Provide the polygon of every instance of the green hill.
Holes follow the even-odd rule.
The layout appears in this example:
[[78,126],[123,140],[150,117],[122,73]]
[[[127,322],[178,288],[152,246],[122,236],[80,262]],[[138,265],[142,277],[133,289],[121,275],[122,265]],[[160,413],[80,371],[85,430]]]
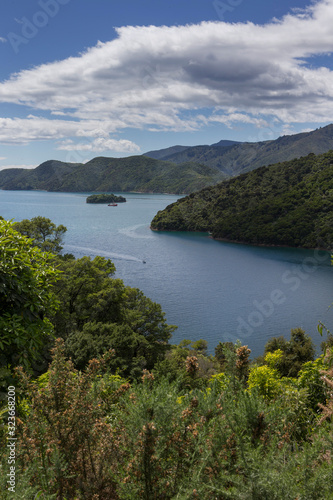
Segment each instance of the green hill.
[[192,194],[181,199],[156,215],[151,224],[151,229],[173,231],[209,231],[216,238],[253,244],[272,245],[283,245],[295,247],[330,249],[333,235],[333,151],[317,156],[313,154],[301,158],[260,168]]
[[18,190],[35,189],[51,191],[72,192],[112,192],[116,191],[161,192],[166,192],[178,194],[189,193],[201,189],[206,186],[214,184],[225,177],[221,172],[214,168],[190,162],[176,165],[172,163],[141,156],[133,156],[124,158],[116,158],[98,157],[93,159],[85,164],[74,164],[59,162],[53,160],[45,162],[33,170],[21,170],[15,175],[4,170],[0,172],[0,188],[8,190]]
[[[50,160],[43,163],[34,169],[7,169],[0,171],[0,188],[8,190],[30,190],[34,189],[45,190],[49,190],[49,186],[60,184],[67,175],[78,168],[81,164],[69,163],[54,160]],[[17,172],[11,172],[15,170]],[[9,176],[9,171],[11,171]]]
[[333,124],[310,132],[284,136],[274,140],[250,143],[251,142],[235,143],[231,141],[220,141],[218,144],[189,147],[176,153],[163,155],[163,160],[178,163],[189,161],[196,162],[212,167],[217,168],[229,177],[252,170],[262,166],[290,160],[304,156],[311,153],[317,154],[321,154],[333,149]]
[[0,171],[0,186],[3,184],[10,183],[13,179],[17,178],[22,174],[26,172],[26,169],[22,168],[7,168],[9,169],[4,169]]
[[221,173],[215,169],[205,166],[189,163],[175,165],[171,163],[142,156],[133,156],[125,158],[96,158],[79,167],[78,171],[68,176],[59,190],[64,191],[95,191],[112,192],[116,191],[125,192],[133,191],[146,192],[154,192],[187,193],[200,189],[205,186],[214,184],[221,179]]

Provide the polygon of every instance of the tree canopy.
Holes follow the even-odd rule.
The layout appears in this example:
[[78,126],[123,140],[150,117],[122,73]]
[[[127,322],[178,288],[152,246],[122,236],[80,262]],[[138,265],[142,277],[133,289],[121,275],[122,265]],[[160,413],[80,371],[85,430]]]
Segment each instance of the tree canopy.
[[126,198],[122,196],[118,196],[112,193],[104,194],[106,193],[102,194],[91,195],[86,198],[86,203],[96,204],[111,203],[122,203],[126,202]]
[[[38,372],[47,369],[53,344],[53,333],[65,340],[66,352],[72,356],[75,366],[85,370],[92,355],[98,356],[113,348],[117,354],[110,364],[125,376],[140,377],[143,369],[152,369],[157,361],[162,360],[169,347],[168,343],[175,327],[168,325],[160,305],[153,302],[138,289],[125,286],[123,281],[114,277],[115,267],[111,260],[99,256],[76,259],[71,254],[59,255],[62,237],[67,229],[63,225],[57,226],[48,218],[36,217],[31,220],[24,220],[19,223],[1,222],[0,326],[2,335],[0,339],[1,361],[4,365],[22,363],[30,365]],[[46,248],[52,252],[44,252]]]
[[59,261],[59,267],[62,271],[61,277],[54,287],[61,305],[53,319],[57,335],[64,338],[67,351],[72,357],[75,365],[82,369],[86,366],[92,354],[96,356],[101,355],[110,348],[114,348],[117,356],[112,362],[113,366],[119,369],[122,374],[128,376],[141,375],[143,368],[152,369],[155,363],[164,357],[174,327],[167,324],[160,305],[155,303],[148,298],[138,289],[125,286],[122,280],[114,278],[115,267],[111,260],[98,256],[93,259],[86,257]]
[[1,363],[13,365],[22,363],[28,366],[35,357],[45,338],[52,333],[53,327],[49,318],[55,313],[57,302],[53,286],[59,275],[58,271],[53,266],[53,255],[42,251],[33,245],[33,241],[15,230],[13,223],[0,219],[0,329],[1,333],[0,342],[0,349]]
[[50,219],[40,216],[38,216],[31,219],[23,219],[22,221],[14,223],[15,230],[33,240],[33,244],[41,249],[41,250],[59,254],[63,248],[61,245],[64,235],[67,230],[66,226],[60,225],[56,226]]

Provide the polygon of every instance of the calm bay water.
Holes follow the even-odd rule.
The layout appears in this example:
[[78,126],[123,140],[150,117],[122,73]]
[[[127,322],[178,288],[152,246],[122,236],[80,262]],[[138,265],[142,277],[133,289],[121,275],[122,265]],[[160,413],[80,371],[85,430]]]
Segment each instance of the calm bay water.
[[86,204],[85,200],[90,193],[53,193],[30,191],[0,191],[0,214],[6,219],[20,220],[40,215],[49,218],[57,224],[64,224],[68,229],[64,241],[64,252],[73,253],[76,257],[101,255],[111,259],[116,265],[116,276],[124,280],[125,284],[139,288],[151,299],[161,304],[169,323],[179,326],[174,333],[172,343],[177,343],[184,338],[195,340],[202,338],[207,339],[211,353],[219,341],[234,341],[238,338],[252,349],[252,357],[262,354],[266,341],[273,336],[283,335],[289,338],[291,328],[302,327],[318,347],[322,339],[317,331],[318,320],[323,321],[333,332],[333,309],[329,308],[333,298],[333,271],[328,253],[306,250],[267,248],[213,241],[205,234],[181,233],[159,233],[149,230],[149,224],[156,212],[177,200],[177,196],[126,193],[127,203],[112,207],[105,205]]

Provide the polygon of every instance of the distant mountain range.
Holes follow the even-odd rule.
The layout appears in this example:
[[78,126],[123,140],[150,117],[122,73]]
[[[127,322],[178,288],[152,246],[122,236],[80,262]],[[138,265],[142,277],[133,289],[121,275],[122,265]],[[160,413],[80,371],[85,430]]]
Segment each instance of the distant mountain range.
[[252,143],[248,142],[222,141],[211,145],[203,145],[190,147],[180,146],[176,146],[162,150],[145,153],[145,155],[178,164],[186,161],[197,162],[218,169],[228,177],[231,177],[257,168],[261,166],[277,163],[305,156],[310,153],[321,154],[333,149],[333,123],[327,126],[310,132],[283,136],[276,140],[272,140]]
[[34,169],[6,169],[0,172],[0,188],[7,190],[40,190],[64,192],[163,192],[182,194],[193,192],[224,179],[225,175],[217,169],[191,162],[176,164],[143,156],[132,156],[125,158],[117,158],[97,157],[84,164],[67,163],[53,160],[46,161]]
[[34,169],[7,169],[0,171],[0,188],[8,190],[39,190],[73,192],[165,192],[179,194],[187,194],[215,184],[220,181],[263,166],[305,156],[310,153],[321,154],[333,149],[333,124],[310,132],[285,136],[275,140],[253,143],[222,140],[214,144],[189,147],[178,145],[164,149],[148,152],[144,155],[119,158],[97,157],[84,164],[76,163],[69,163],[53,160],[46,161]]
[[[241,142],[226,140],[222,140],[217,143],[213,144],[210,146],[194,146],[196,147],[184,146],[178,145],[159,150],[149,151],[143,155],[146,156],[157,159],[177,158],[177,154],[181,154],[186,150],[194,150],[197,148],[202,148],[227,147],[242,144]],[[171,160],[175,163],[179,163],[180,162]]]
[[333,150],[321,155],[310,154],[302,158],[263,167],[227,180],[182,198],[156,214],[151,224],[151,229],[169,231],[197,231],[210,232],[214,238],[249,244],[332,249],[333,228]]

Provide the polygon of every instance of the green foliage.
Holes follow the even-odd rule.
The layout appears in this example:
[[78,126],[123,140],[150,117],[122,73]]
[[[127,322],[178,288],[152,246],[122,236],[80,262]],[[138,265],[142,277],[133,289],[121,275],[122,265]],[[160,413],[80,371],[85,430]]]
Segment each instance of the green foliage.
[[280,349],[278,349],[272,352],[267,352],[267,353],[264,359],[265,363],[271,368],[273,369],[277,369],[281,363],[283,356],[283,351]]
[[31,219],[25,219],[19,222],[14,223],[14,229],[23,235],[28,237],[33,241],[33,245],[39,248],[43,251],[51,252],[55,254],[59,254],[63,248],[61,245],[63,237],[68,228],[62,225],[56,226],[50,219],[40,216],[38,216]]
[[282,387],[280,381],[280,375],[277,370],[267,365],[261,366],[254,366],[251,370],[249,375],[248,386],[250,390],[256,388],[260,395],[270,400],[276,398],[282,391]]
[[291,329],[291,338],[289,342],[283,337],[273,338],[269,340],[265,346],[265,354],[275,352],[278,348],[283,354],[279,356],[279,360],[277,368],[279,372],[282,376],[292,377],[296,377],[304,364],[309,361],[313,361],[315,352],[314,346],[311,337],[305,334],[305,332],[301,328]]
[[[141,376],[143,368],[147,368],[151,369],[164,355],[165,349],[161,350],[159,345],[154,345],[153,341],[149,342],[142,336],[132,330],[128,325],[124,325],[96,323],[86,323],[81,332],[77,332],[69,336],[66,341],[66,352],[70,355],[78,369],[85,369],[92,356],[99,356],[109,349],[114,349],[116,353],[116,357],[110,360],[108,366],[113,372],[117,372],[126,377],[135,378]],[[152,352],[155,346],[155,353]]]
[[105,321],[111,316],[113,312],[117,313],[117,304],[120,299],[122,291],[122,281],[108,279],[115,273],[115,265],[108,259],[97,256],[92,260],[88,257],[84,257],[80,259],[59,260],[58,264],[58,268],[62,271],[60,280],[56,284],[55,291],[60,301],[61,306],[54,320],[56,334],[65,338],[71,333],[77,329],[81,329],[86,321]]
[[304,363],[298,375],[298,386],[307,390],[307,395],[310,408],[314,411],[319,412],[318,404],[324,404],[326,401],[326,393],[325,386],[322,373],[325,368],[325,364],[322,356],[315,360]]
[[15,231],[11,222],[0,221],[0,329],[1,333],[0,342],[0,357],[2,366],[22,364],[29,367],[43,345],[44,339],[54,331],[49,318],[55,311],[58,304],[53,291],[53,285],[60,274],[54,268],[52,255],[41,251],[39,248],[32,246],[32,241]]
[[207,351],[208,343],[206,340],[200,339],[199,340],[192,342],[191,346],[193,350],[203,355],[206,355]]
[[215,357],[219,363],[222,371],[224,370],[227,363],[227,356],[229,352],[235,352],[235,345],[231,342],[219,342],[219,343],[215,348]]
[[208,385],[210,378],[218,371],[218,364],[213,356],[207,355],[207,342],[202,339],[193,342],[184,338],[178,345],[171,345],[163,360],[156,364],[154,368],[154,374],[157,379],[166,378],[171,381],[178,380],[181,387],[189,389],[202,388]]
[[86,198],[86,203],[93,203],[97,204],[106,203],[119,203],[126,202],[126,198],[122,196],[118,196],[111,193],[109,194],[103,194],[91,195]]
[[210,231],[213,237],[233,241],[267,245],[286,245],[292,247],[317,248],[331,249],[332,231],[329,215],[333,208],[333,199],[331,195],[333,191],[333,150],[320,156],[311,155],[299,159],[260,168],[192,194],[167,207],[156,215],[151,223],[152,230]]
[[251,369],[248,382],[248,387],[250,391],[255,390],[268,401],[275,400],[285,414],[288,409],[288,433],[292,434],[295,439],[305,439],[309,434],[309,424],[314,422],[315,418],[319,412],[319,406],[325,402],[326,396],[325,385],[322,378],[322,372],[324,367],[323,356],[315,360],[304,363],[301,370],[299,371],[297,379],[290,377],[283,377],[280,370],[284,355],[281,349],[272,352],[268,352],[265,356],[264,361],[266,364],[259,366],[254,365]]
[[218,388],[218,390],[222,392],[222,391],[226,390],[230,382],[230,378],[224,373],[222,372],[212,375],[212,376],[209,380],[209,384],[210,386],[215,385],[217,384]]

